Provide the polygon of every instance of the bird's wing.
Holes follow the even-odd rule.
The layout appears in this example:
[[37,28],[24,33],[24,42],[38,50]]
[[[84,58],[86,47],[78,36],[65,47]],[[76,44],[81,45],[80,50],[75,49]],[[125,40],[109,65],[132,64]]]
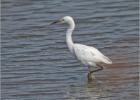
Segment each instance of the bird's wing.
[[93,56],[94,54],[97,58],[98,59],[102,62],[100,63],[112,64],[112,62],[108,57],[104,55],[97,49],[93,47],[87,46],[89,47],[93,50],[90,51],[93,53]]
[[92,61],[96,63],[102,63],[111,64],[112,62],[109,58],[105,56],[97,49],[93,47],[80,44],[76,44],[74,45],[74,49],[76,56],[80,59],[88,61],[86,60],[91,61]]

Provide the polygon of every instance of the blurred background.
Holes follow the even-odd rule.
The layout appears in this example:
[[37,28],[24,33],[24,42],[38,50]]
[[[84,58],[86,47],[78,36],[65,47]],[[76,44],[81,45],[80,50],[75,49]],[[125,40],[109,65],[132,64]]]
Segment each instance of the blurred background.
[[[1,5],[2,8],[1,13],[2,22],[1,41],[1,78],[1,96],[2,100],[138,100],[139,95],[138,90],[139,73],[138,68],[138,46],[139,38],[138,7],[138,0],[2,0]],[[67,27],[63,25],[55,25],[49,26],[49,23],[66,15],[72,16],[75,20],[76,28],[73,34],[73,40],[78,43],[80,43],[98,48],[101,52],[113,60],[113,64],[108,66],[102,71],[93,74],[96,79],[92,82],[88,82],[86,77],[88,70],[87,66],[83,66],[80,62],[75,59],[73,55],[69,51],[65,42],[65,34]]]

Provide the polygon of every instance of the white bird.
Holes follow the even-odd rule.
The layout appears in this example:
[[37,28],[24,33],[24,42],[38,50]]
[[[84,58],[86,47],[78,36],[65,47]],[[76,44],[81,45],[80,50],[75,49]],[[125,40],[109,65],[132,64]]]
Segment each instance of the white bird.
[[[87,66],[89,71],[87,76],[88,78],[88,80],[93,80],[92,75],[90,75],[94,72],[96,72],[103,69],[102,63],[103,64],[112,64],[112,62],[109,58],[104,55],[97,49],[93,47],[77,43],[74,43],[72,39],[72,32],[74,31],[75,27],[75,23],[72,17],[68,16],[66,16],[50,24],[59,23],[65,23],[69,25],[69,26],[66,33],[66,42],[71,53],[75,55],[80,62],[81,60],[81,64],[82,63],[86,66]],[[98,69],[94,70],[92,69],[95,67],[99,67]]]

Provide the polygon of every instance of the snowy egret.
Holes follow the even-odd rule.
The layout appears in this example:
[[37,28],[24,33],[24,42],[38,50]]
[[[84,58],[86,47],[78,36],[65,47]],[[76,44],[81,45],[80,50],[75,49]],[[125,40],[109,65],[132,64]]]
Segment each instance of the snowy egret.
[[[89,71],[87,76],[88,78],[88,80],[92,80],[93,79],[92,74],[94,72],[96,72],[103,69],[102,63],[103,64],[112,64],[112,62],[109,58],[104,55],[97,49],[93,47],[81,44],[75,43],[73,42],[72,37],[72,33],[75,27],[75,23],[72,17],[68,16],[66,16],[56,21],[51,23],[51,24],[60,23],[65,23],[69,25],[69,28],[67,29],[66,36],[66,42],[71,53],[75,55],[79,61],[80,61],[86,66],[87,66]],[[98,69],[94,70],[93,71],[93,67],[99,67]]]

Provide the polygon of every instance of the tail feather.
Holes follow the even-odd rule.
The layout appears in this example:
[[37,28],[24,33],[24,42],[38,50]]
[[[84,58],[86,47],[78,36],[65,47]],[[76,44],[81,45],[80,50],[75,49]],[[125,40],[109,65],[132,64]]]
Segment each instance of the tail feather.
[[104,56],[103,57],[103,62],[107,64],[112,64],[112,62],[108,57]]

